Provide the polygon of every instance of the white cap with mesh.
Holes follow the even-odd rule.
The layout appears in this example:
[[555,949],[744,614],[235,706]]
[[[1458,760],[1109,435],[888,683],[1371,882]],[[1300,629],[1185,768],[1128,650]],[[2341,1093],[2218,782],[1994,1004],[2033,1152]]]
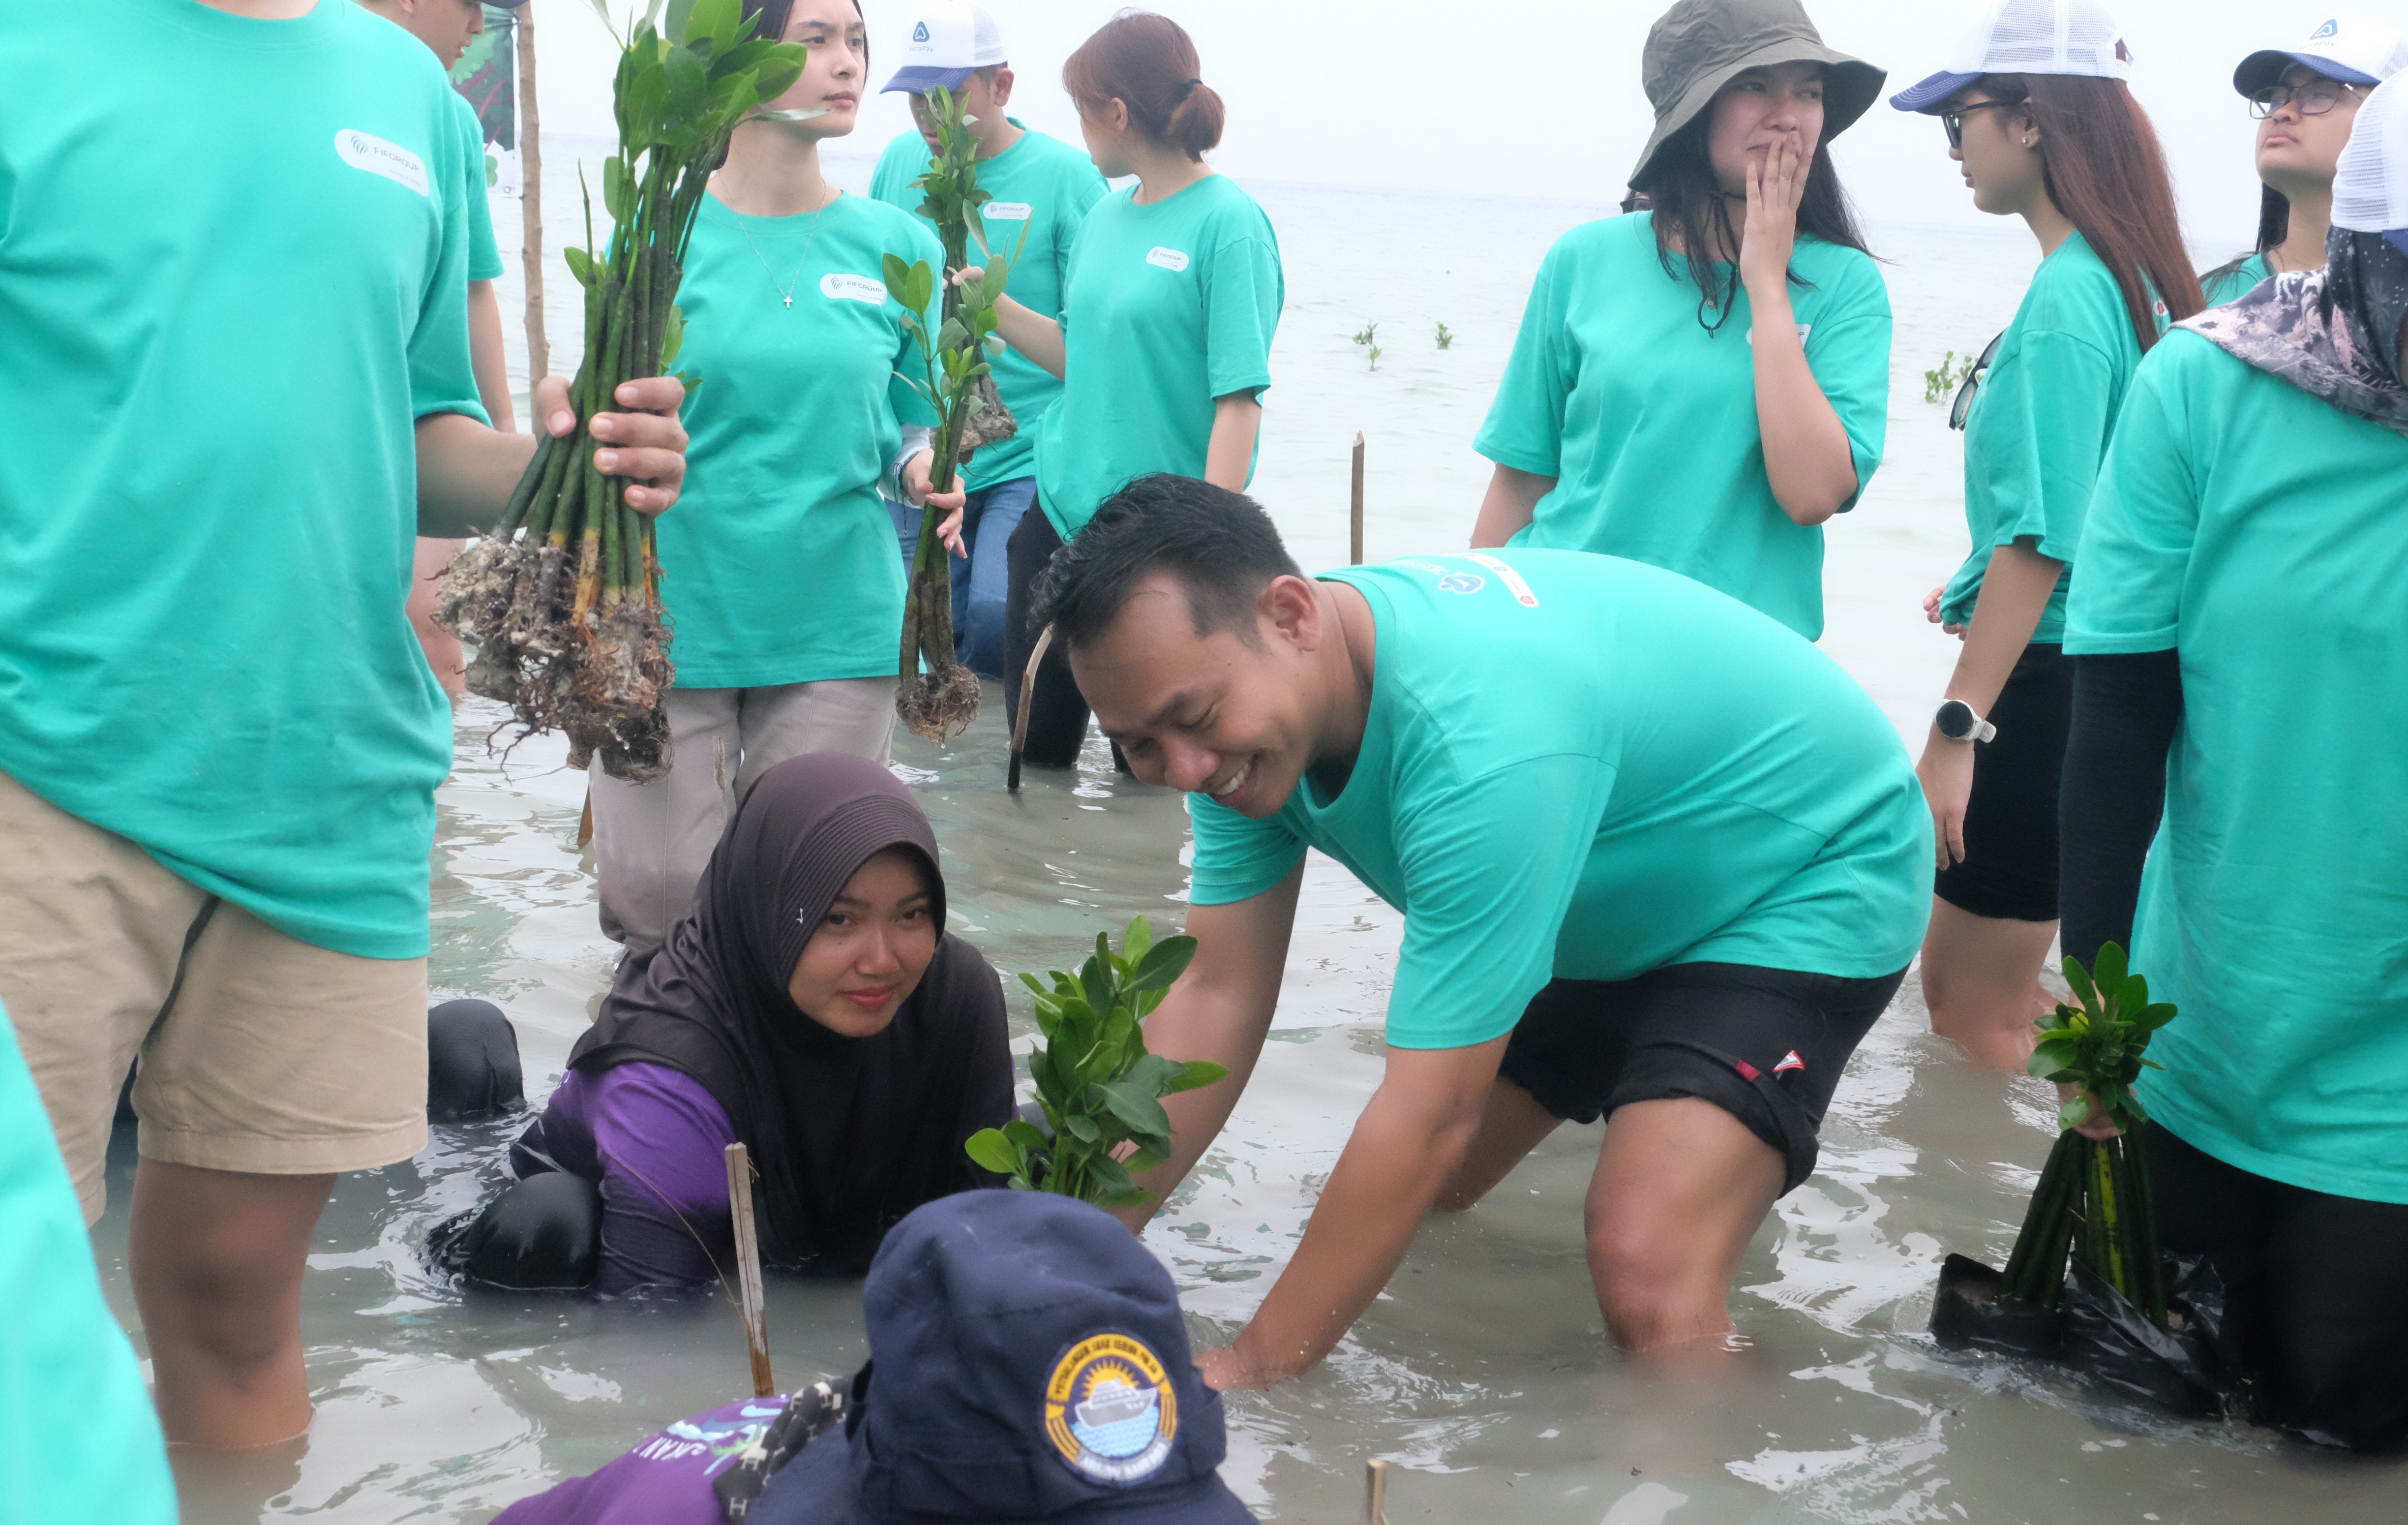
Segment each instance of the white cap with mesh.
[[916,14],[903,48],[905,64],[881,91],[920,93],[934,88],[957,90],[979,69],[1009,62],[1000,31],[993,16],[981,6],[959,3],[925,4]]
[[1957,93],[1986,75],[2059,75],[2123,79],[2129,75],[2131,54],[2113,16],[2094,0],[1994,0],[1951,50],[1945,68],[1891,97],[1891,105],[1903,111],[1934,112]]
[[2341,82],[2371,87],[2408,68],[2408,43],[2399,28],[2362,14],[2341,12],[2326,16],[2301,40],[2285,48],[2268,49],[2251,53],[2237,66],[2233,78],[2234,89],[2245,96],[2280,82],[2284,74],[2294,65],[2304,65],[2315,73]]
[[2358,232],[2383,234],[2393,245],[2408,254],[2408,74],[2401,74],[2375,88],[2359,107],[2348,143],[2340,157],[2333,185],[2332,225]]

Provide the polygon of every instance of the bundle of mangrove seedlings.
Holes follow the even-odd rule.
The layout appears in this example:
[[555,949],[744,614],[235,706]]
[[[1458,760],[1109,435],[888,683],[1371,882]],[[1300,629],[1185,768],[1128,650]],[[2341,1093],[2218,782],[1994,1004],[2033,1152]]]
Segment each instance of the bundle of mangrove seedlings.
[[580,426],[567,437],[544,437],[494,528],[455,560],[445,578],[437,621],[479,648],[466,678],[475,693],[509,704],[525,733],[559,728],[568,736],[573,767],[598,757],[610,775],[643,783],[667,772],[669,739],[663,700],[673,680],[652,522],[625,504],[624,481],[598,472],[589,424],[626,380],[656,376],[675,361],[682,323],[675,303],[683,260],[710,174],[723,157],[734,128],[800,77],[804,48],[753,37],[739,0],[679,0],[666,10],[656,1],[624,39],[613,91],[620,151],[604,164],[604,203],[612,225],[607,245],[596,253],[588,195],[588,248],[563,252],[585,295],[584,352],[569,391]]
[[[2143,1053],[2152,1035],[2176,1015],[2173,1004],[2150,1002],[2145,978],[2129,971],[2121,947],[2102,945],[2093,971],[2069,956],[2062,971],[2080,1005],[2060,1004],[2038,1023],[2042,1036],[2027,1066],[2034,1076],[2075,1088],[2057,1117],[2063,1130],[2050,1153],[2003,1273],[1954,1255],[1943,1268],[1932,1331],[1942,1337],[2042,1351],[2053,1350],[2071,1262],[2099,1279],[2159,1330],[2166,1326],[2169,1312],[2167,1265],[2159,1245],[2143,1140],[2148,1116],[2131,1087],[2143,1069],[2157,1067]],[[2097,1113],[2122,1130],[2102,1141],[2077,1132]]]
[[967,1140],[966,1151],[979,1165],[1004,1176],[1014,1189],[1042,1189],[1108,1206],[1132,1205],[1153,1200],[1132,1178],[1164,1162],[1171,1151],[1170,1125],[1160,1098],[1212,1084],[1228,1072],[1216,1062],[1170,1060],[1147,1051],[1141,1025],[1194,956],[1197,942],[1184,934],[1153,943],[1145,918],[1133,919],[1116,954],[1099,932],[1095,954],[1077,973],[1051,971],[1050,985],[1026,972],[1020,977],[1036,994],[1036,1016],[1045,1043],[1029,1055],[1029,1070],[1051,1136],[1025,1119],[982,1130]]
[[[945,271],[969,271],[967,280],[940,280],[925,264],[887,256],[882,269],[889,295],[904,309],[903,325],[915,337],[923,375],[905,379],[938,416],[930,489],[941,493],[953,489],[959,465],[974,449],[1010,437],[1017,428],[995,390],[988,358],[1003,347],[996,332],[996,301],[1003,294],[1011,262],[989,251],[979,208],[992,196],[978,185],[977,139],[953,93],[939,86],[925,93],[927,115],[939,139],[927,171],[914,182],[925,195],[920,210],[939,232]],[[898,669],[897,714],[909,730],[939,742],[968,728],[975,718],[981,696],[978,682],[954,655],[950,558],[937,533],[940,515],[924,513],[909,574]],[[937,333],[929,333],[924,318],[940,284],[943,299]],[[982,261],[969,262],[973,246]]]

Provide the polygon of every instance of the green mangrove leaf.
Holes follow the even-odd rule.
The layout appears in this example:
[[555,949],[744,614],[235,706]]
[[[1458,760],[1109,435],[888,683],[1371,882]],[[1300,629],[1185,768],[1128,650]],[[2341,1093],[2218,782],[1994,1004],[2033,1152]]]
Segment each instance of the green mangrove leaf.
[[1197,946],[1195,937],[1182,934],[1166,939],[1151,947],[1139,965],[1130,982],[1131,990],[1168,990],[1193,959]]
[[995,1173],[1009,1176],[1025,1173],[1026,1162],[1020,1150],[1013,1145],[999,1129],[990,1128],[976,1132],[966,1141],[965,1149],[975,1163]]
[[672,47],[666,53],[662,65],[667,101],[672,120],[690,121],[703,114],[708,105],[710,91],[709,81],[703,65],[693,51],[681,47]]
[[1173,1093],[1198,1088],[1217,1083],[1229,1073],[1227,1067],[1213,1061],[1194,1060],[1183,1063],[1180,1076],[1168,1086],[1168,1091]]
[[[913,306],[908,299],[910,267],[896,254],[889,252],[882,256],[882,273],[884,284],[890,298],[908,310]],[[1042,993],[1042,985],[1038,985],[1033,976],[1023,974],[1026,979]]]
[[665,14],[664,36],[682,46],[687,42],[690,17],[695,7],[695,0],[668,0]]

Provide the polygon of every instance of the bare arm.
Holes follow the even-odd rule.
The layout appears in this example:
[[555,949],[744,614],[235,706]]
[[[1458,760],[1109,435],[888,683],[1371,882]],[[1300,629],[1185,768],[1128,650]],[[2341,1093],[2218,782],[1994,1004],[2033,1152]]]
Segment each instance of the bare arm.
[[516,433],[514,407],[509,382],[501,318],[493,281],[471,281],[468,287],[467,312],[471,341],[472,367],[479,396],[496,431],[506,434]]
[[[1979,715],[1986,716],[2042,618],[2065,565],[2017,540],[1993,552],[1945,698],[1962,700]],[[1934,816],[1937,859],[1942,868],[1964,857],[1963,818],[1971,785],[1973,743],[1942,736],[1934,723],[1916,770]]]
[[1808,171],[1791,147],[1768,163],[1750,159],[1746,220],[1741,266],[1753,314],[1751,337],[1756,412],[1768,479],[1777,503],[1795,523],[1810,526],[1823,524],[1857,492],[1859,485],[1849,438],[1809,367],[1789,295],[1788,265],[1794,249],[1796,213]]
[[[533,436],[503,434],[464,414],[437,413],[418,420],[416,434],[420,535],[440,539],[461,539],[483,533],[497,520],[537,445]],[[658,513],[676,502],[684,474],[686,436],[676,416],[683,398],[683,385],[670,378],[652,378],[622,383],[613,398],[624,410],[595,414],[592,430],[604,444],[595,451],[595,464],[605,474],[626,477],[625,503],[643,513]],[[532,408],[547,431],[558,437],[572,432],[576,423],[565,378],[552,377],[538,384]]]
[[1254,393],[1233,393],[1215,399],[1214,421],[1208,443],[1204,480],[1232,492],[1242,492],[1250,475],[1263,410]]
[[1473,550],[1505,546],[1511,538],[1531,523],[1537,502],[1555,487],[1558,478],[1542,476],[1498,464],[1495,467],[1490,484],[1481,504],[1469,543]]
[[1195,958],[1144,1025],[1149,1051],[1181,1060],[1207,1060],[1226,1065],[1230,1074],[1213,1085],[1163,1099],[1172,1128],[1173,1152],[1165,1163],[1138,1179],[1139,1185],[1154,1195],[1152,1202],[1115,1210],[1133,1230],[1140,1230],[1216,1138],[1246,1086],[1270,1026],[1283,976],[1303,867],[1301,861],[1276,887],[1240,902],[1193,908],[1186,929],[1199,943]]
[[1066,346],[1060,323],[1028,308],[1006,295],[996,298],[996,331],[1007,344],[1058,380],[1064,377],[1066,367]]

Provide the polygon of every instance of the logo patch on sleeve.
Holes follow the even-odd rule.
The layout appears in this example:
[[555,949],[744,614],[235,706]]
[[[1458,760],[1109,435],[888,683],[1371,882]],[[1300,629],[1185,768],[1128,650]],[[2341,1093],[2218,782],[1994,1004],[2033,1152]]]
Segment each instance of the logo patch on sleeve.
[[337,132],[334,141],[338,157],[351,166],[386,179],[422,195],[430,194],[430,181],[423,161],[415,153],[386,139],[358,130],[347,129]]
[[1047,1386],[1044,1409],[1046,1436],[1065,1463],[1084,1476],[1099,1482],[1127,1484],[1149,1478],[1168,1460],[1177,1431],[1177,1395],[1160,1360],[1145,1343],[1122,1333],[1096,1333],[1071,1345],[1057,1361]]

